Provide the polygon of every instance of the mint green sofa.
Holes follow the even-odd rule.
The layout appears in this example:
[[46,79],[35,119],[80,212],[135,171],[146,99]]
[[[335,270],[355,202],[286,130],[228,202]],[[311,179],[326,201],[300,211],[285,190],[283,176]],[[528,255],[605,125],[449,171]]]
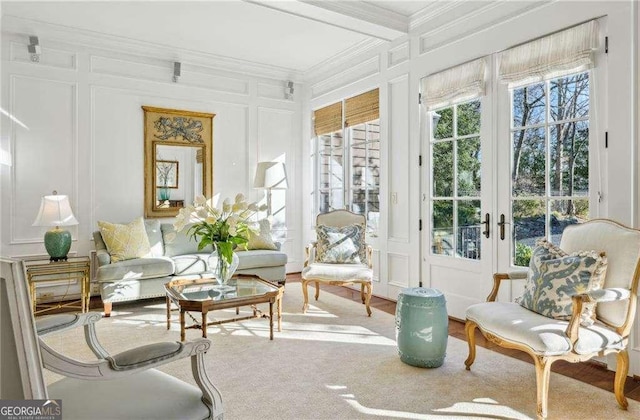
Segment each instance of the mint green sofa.
[[[171,223],[161,223],[157,220],[150,219],[144,221],[152,252],[149,256],[112,263],[106,246],[99,231],[93,233],[95,245],[95,261],[97,268],[94,281],[99,284],[101,297],[104,305],[105,316],[110,316],[113,302],[122,302],[165,296],[164,284],[176,277],[187,279],[200,277],[209,270],[208,258],[213,249],[197,250],[197,242],[186,235],[187,229],[177,233]],[[239,265],[236,273],[255,275],[265,280],[285,285],[287,255],[280,251],[280,244],[276,243],[278,250],[244,250],[236,252],[239,258]]]

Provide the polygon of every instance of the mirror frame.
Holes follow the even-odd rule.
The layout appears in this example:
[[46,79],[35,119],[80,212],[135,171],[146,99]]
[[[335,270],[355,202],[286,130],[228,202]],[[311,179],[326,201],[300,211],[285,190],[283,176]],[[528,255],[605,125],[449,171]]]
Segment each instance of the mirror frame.
[[[213,196],[213,119],[216,114],[142,106],[144,113],[144,186],[145,190],[144,209],[144,218],[152,218],[175,217],[178,213],[180,207],[173,207],[159,208],[155,205],[157,188],[156,181],[156,156],[155,151],[156,145],[164,145],[190,147],[198,147],[202,149],[203,183],[203,195],[209,199]],[[180,117],[185,117],[199,121],[202,125],[202,142],[193,142],[180,135],[163,139],[157,138],[154,126],[154,119],[166,115],[171,118]]]

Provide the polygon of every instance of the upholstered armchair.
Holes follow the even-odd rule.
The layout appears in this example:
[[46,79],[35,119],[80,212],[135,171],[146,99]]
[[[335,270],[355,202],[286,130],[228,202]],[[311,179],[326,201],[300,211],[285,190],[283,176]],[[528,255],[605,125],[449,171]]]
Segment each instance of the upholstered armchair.
[[[134,348],[111,356],[97,340],[95,324],[102,317],[100,313],[72,314],[68,313],[40,317],[34,320],[29,303],[28,293],[21,268],[15,269],[21,262],[9,262],[5,260],[2,264],[2,287],[7,295],[16,347],[15,355],[22,375],[22,393],[18,392],[14,396],[29,399],[63,399],[62,414],[64,419],[108,419],[123,418],[148,419],[171,418],[198,419],[221,419],[223,415],[222,399],[220,393],[209,379],[204,364],[204,353],[211,348],[211,342],[206,339],[198,339],[187,342],[160,342]],[[78,360],[64,355],[52,348],[43,337],[80,326],[84,327],[85,341],[97,359],[92,361]],[[155,368],[187,357],[191,357],[191,369],[197,387],[186,383]],[[61,375],[63,378],[45,387],[42,367]]]
[[[617,354],[617,364],[614,382],[614,393],[620,407],[625,410],[628,404],[624,394],[624,386],[629,366],[628,346],[630,333],[635,315],[640,273],[640,231],[628,228],[609,220],[596,219],[582,224],[567,226],[563,233],[559,248],[568,255],[559,259],[537,259],[535,249],[528,273],[499,273],[494,275],[494,286],[485,303],[471,305],[466,311],[466,332],[469,348],[469,354],[465,364],[468,371],[475,360],[475,328],[479,329],[488,340],[502,347],[524,351],[533,358],[536,372],[537,392],[537,414],[539,418],[546,418],[548,413],[547,400],[549,389],[550,369],[553,362],[563,360],[576,363],[610,354]],[[606,257],[606,272],[595,269],[592,273],[604,275],[603,287],[589,288],[573,294],[569,293],[568,318],[548,317],[522,306],[526,301],[518,303],[496,301],[500,285],[503,281],[526,278],[525,295],[528,287],[535,286],[537,295],[544,304],[537,306],[543,309],[550,308],[555,311],[562,308],[545,301],[550,296],[562,295],[590,270],[594,263]],[[555,271],[553,282],[543,279]],[[590,260],[586,257],[591,251],[599,254]],[[578,267],[580,259],[589,263]],[[595,303],[595,322],[591,314]],[[539,265],[542,269],[538,274],[534,273]],[[549,286],[553,283],[558,287],[554,290]],[[540,283],[535,278],[543,278]]]
[[357,214],[344,210],[337,210],[317,215],[316,224],[317,240],[306,247],[304,267],[302,273],[302,288],[304,300],[303,313],[308,309],[308,283],[315,283],[315,300],[319,299],[319,284],[337,285],[341,286],[359,284],[362,302],[365,306],[368,316],[371,316],[370,301],[372,290],[372,279],[373,275],[371,255],[373,250],[365,243],[366,219],[363,215]]

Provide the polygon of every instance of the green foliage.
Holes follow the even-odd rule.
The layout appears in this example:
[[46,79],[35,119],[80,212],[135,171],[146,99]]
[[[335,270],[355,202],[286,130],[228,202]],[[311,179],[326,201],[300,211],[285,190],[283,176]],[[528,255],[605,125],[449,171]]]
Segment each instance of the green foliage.
[[521,266],[528,267],[532,254],[532,248],[520,242],[516,242],[515,259],[515,266]]

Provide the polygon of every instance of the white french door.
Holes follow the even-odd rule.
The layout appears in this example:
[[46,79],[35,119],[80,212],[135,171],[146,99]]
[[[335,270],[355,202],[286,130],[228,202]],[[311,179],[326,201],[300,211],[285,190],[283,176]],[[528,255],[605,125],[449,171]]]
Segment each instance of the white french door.
[[491,274],[494,265],[493,198],[493,168],[490,113],[491,102],[486,96],[454,105],[423,112],[424,132],[423,150],[427,151],[426,168],[430,168],[424,176],[423,217],[423,286],[435,288],[445,293],[449,316],[465,319],[465,310],[469,305],[480,301],[479,296],[487,296],[491,286]]

